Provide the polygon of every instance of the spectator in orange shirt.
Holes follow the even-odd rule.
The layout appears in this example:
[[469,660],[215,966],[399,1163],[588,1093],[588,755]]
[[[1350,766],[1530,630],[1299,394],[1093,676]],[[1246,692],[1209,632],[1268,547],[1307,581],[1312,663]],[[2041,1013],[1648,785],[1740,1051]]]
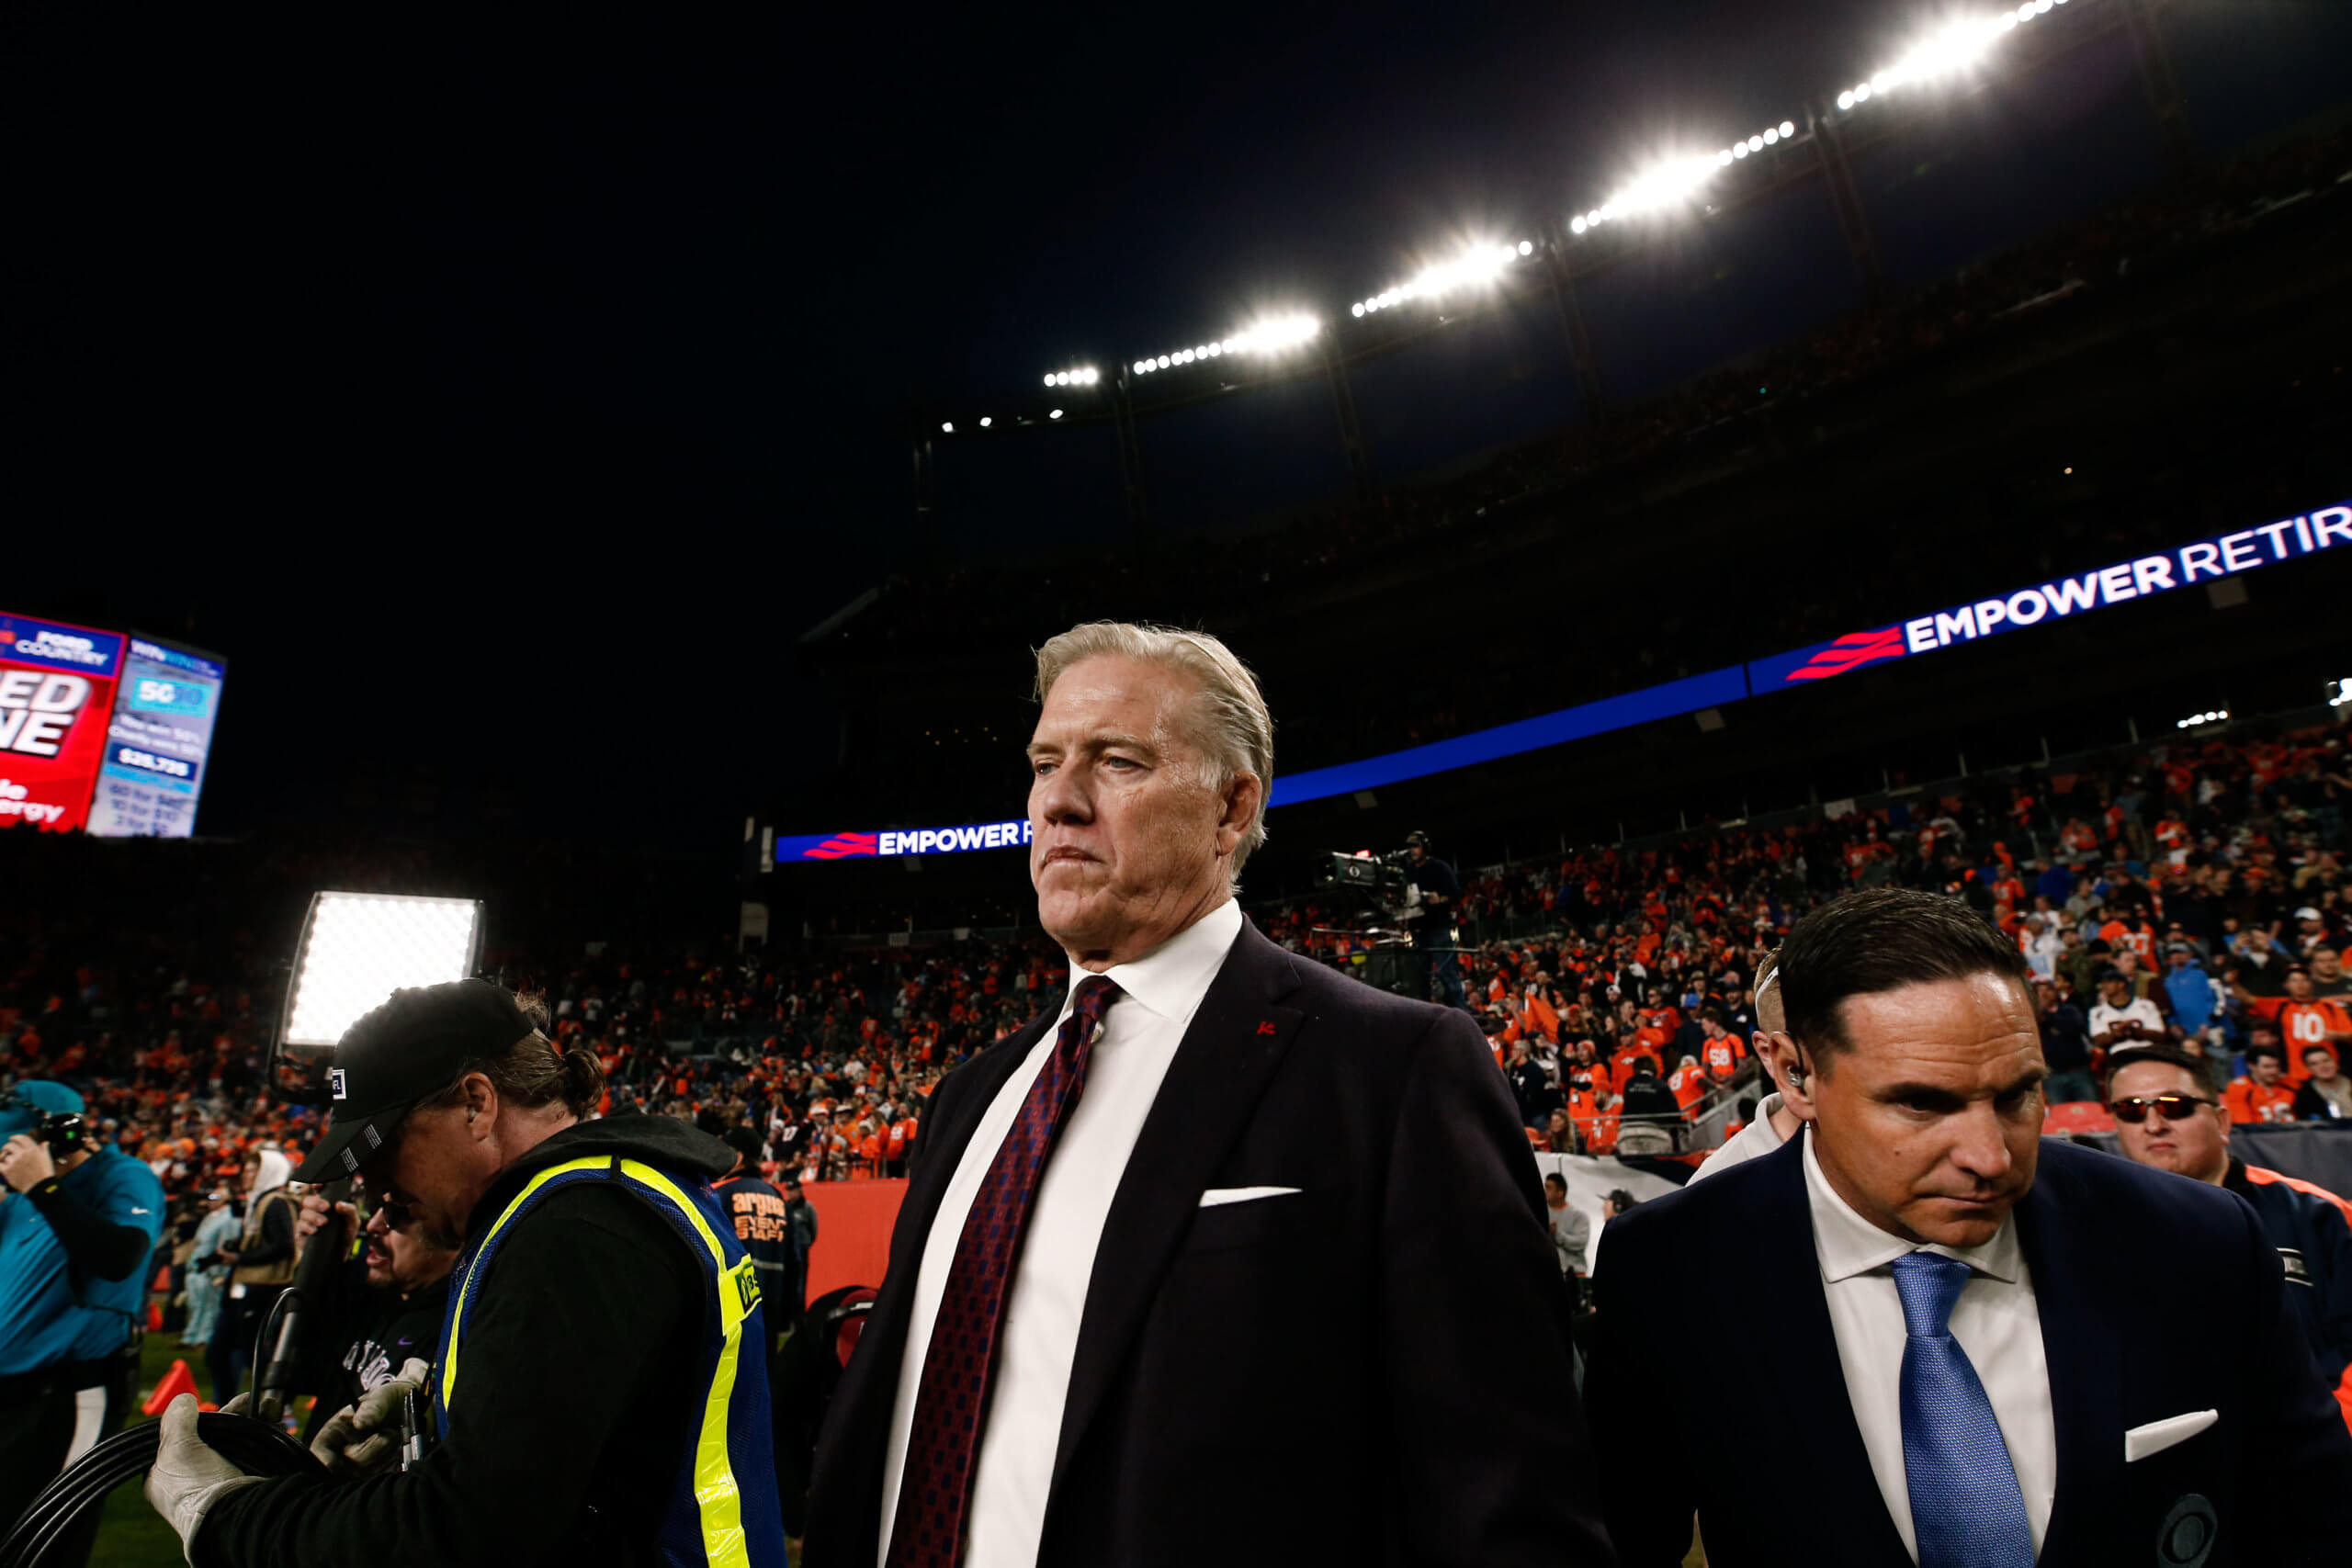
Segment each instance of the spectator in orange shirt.
[[1609,1089],[1612,1093],[1620,1087],[1616,1075],[1611,1065],[1597,1058],[1593,1040],[1581,1037],[1572,1048],[1569,1061],[1565,1070],[1571,1077],[1586,1077],[1592,1087]]
[[2153,967],[2156,933],[2142,909],[2127,908],[2122,913],[2101,927],[2098,935],[2109,942],[2111,950],[2119,952],[2128,949],[2138,955],[2143,967]]
[[1567,1118],[1573,1135],[1572,1145],[1555,1145],[1566,1153],[1570,1147],[1581,1152],[1591,1152],[1589,1147],[1600,1112],[1600,1098],[1601,1091],[1590,1079],[1580,1073],[1569,1077],[1562,1113]]
[[1678,1066],[1666,1077],[1668,1087],[1687,1117],[1692,1109],[1705,1095],[1707,1084],[1707,1074],[1694,1056],[1684,1055]]
[[2340,1065],[2346,1045],[2352,1044],[2352,1017],[2338,1004],[2318,998],[2310,971],[2299,965],[2287,970],[2284,997],[2260,998],[2240,991],[2249,1013],[2276,1025],[2283,1040],[2289,1060],[2288,1083],[2298,1088],[2310,1075],[2301,1057],[2312,1046],[2324,1046],[2335,1053]]
[[[1595,1089],[1591,1093],[1596,1111],[1592,1114],[1592,1135],[1585,1140],[1585,1155],[1612,1155],[1616,1150],[1616,1129],[1618,1125],[1618,1098],[1604,1089]],[[1579,1125],[1576,1130],[1581,1134],[1586,1129]]]
[[2248,1075],[2233,1081],[2224,1093],[2224,1102],[2233,1124],[2277,1123],[2293,1121],[2294,1089],[2281,1081],[2284,1066],[2281,1051],[2271,1045],[2256,1045],[2246,1052]]
[[1718,1082],[1726,1082],[1734,1076],[1740,1059],[1745,1054],[1745,1048],[1737,1039],[1725,1031],[1721,1011],[1711,1007],[1702,1015],[1702,1025],[1703,1036],[1702,1055],[1707,1073]]

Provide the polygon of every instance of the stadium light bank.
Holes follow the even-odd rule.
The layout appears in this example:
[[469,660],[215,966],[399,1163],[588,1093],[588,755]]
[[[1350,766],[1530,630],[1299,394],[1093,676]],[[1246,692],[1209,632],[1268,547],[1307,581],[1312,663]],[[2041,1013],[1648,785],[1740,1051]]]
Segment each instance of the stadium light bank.
[[[1925,35],[1885,68],[1836,95],[1837,114],[1850,115],[1876,101],[1956,76],[1985,62],[2007,35],[2068,4],[2070,0],[2027,0],[2014,7],[1951,21]],[[1665,157],[1640,169],[1600,204],[1572,215],[1566,227],[1579,239],[1623,220],[1670,211],[1694,203],[1724,170],[1801,136],[1796,121],[1786,118],[1711,152]],[[1523,239],[1515,244],[1474,244],[1453,260],[1433,265],[1411,279],[1351,304],[1349,314],[1359,320],[1418,299],[1441,300],[1472,284],[1491,282],[1514,262],[1534,254],[1534,243]],[[1279,319],[1234,335],[1132,361],[1137,378],[1242,352],[1272,352],[1295,346],[1317,332],[1313,317],[1302,314]],[[1093,385],[1090,371],[1088,379],[1076,383],[1047,376],[1047,386]]]

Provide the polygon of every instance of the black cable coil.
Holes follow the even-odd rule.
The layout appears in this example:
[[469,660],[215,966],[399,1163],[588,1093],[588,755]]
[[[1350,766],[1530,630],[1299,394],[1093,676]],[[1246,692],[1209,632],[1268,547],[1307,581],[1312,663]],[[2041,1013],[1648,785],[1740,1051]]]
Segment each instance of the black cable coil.
[[[102,1507],[107,1495],[120,1483],[145,1476],[155,1461],[160,1447],[160,1423],[147,1423],[126,1430],[93,1447],[39,1495],[0,1546],[0,1568],[39,1568],[53,1547],[85,1516]],[[246,1474],[267,1478],[325,1473],[323,1466],[300,1441],[278,1427],[243,1415],[203,1413],[198,1417],[198,1432],[206,1444]]]

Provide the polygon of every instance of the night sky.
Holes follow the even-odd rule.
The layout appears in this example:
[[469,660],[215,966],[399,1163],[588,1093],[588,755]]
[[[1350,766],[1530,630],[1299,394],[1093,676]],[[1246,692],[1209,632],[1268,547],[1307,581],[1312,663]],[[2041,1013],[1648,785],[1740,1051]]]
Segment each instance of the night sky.
[[5,388],[12,446],[0,608],[185,637],[232,660],[203,829],[232,833],[335,802],[344,780],[428,763],[461,795],[474,780],[520,780],[560,824],[632,802],[628,830],[713,840],[831,749],[831,725],[787,656],[793,637],[899,563],[910,538],[905,411],[925,399],[1032,388],[1044,368],[1191,343],[1261,306],[1305,302],[1329,310],[1406,275],[1424,248],[1475,231],[1521,233],[1599,197],[1645,152],[1775,121],[1886,59],[1931,6],[1660,0],[1640,6],[1516,5],[766,10],[755,23],[702,31],[669,15],[611,29],[341,14],[256,22],[164,8],[135,19],[64,4],[13,6],[0,26]]

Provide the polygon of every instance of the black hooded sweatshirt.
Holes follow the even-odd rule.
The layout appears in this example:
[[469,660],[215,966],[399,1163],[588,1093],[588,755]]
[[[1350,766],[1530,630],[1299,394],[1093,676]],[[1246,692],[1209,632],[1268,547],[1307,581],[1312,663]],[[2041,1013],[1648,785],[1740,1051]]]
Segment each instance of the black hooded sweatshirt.
[[[703,1272],[676,1231],[639,1195],[599,1182],[572,1182],[510,1225],[479,1293],[460,1350],[456,1411],[447,1439],[410,1472],[345,1483],[314,1477],[281,1478],[224,1495],[199,1527],[191,1557],[198,1568],[405,1568],[421,1563],[511,1568],[659,1562],[656,1532],[697,1430],[704,1392],[695,1378],[705,1312]],[[736,1158],[729,1145],[669,1117],[632,1116],[582,1123],[556,1134],[502,1174],[470,1215],[468,1235],[480,1236],[534,1173],[582,1156],[627,1156],[704,1181],[724,1174]]]

